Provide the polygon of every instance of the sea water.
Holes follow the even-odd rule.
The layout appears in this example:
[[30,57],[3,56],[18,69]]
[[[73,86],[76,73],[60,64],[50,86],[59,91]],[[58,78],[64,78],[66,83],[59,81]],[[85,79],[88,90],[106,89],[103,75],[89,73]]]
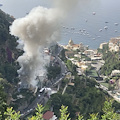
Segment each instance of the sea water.
[[[100,43],[107,42],[113,37],[117,37],[120,36],[120,9],[119,4],[120,6],[120,0],[78,0],[80,1],[78,5],[77,6],[73,6],[73,10],[75,7],[76,9],[72,11],[72,7],[67,20],[66,18],[65,22],[61,23],[61,41],[58,42],[61,44],[66,45],[71,38],[76,44],[82,43],[86,45],[89,45],[89,47],[95,49],[99,47]],[[3,6],[0,7],[2,10],[9,14],[14,16],[16,18],[24,17],[25,15],[29,13],[30,10],[34,7],[41,6],[48,7],[48,8],[52,6],[51,1],[51,0],[5,0],[1,0],[0,2]]]

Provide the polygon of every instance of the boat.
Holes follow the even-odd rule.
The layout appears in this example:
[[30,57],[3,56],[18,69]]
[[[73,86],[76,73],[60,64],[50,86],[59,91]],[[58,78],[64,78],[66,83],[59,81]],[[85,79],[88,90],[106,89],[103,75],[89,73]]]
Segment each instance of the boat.
[[85,22],[88,22],[87,18],[86,20],[85,18]]
[[108,26],[106,26],[103,28],[107,30],[108,28]]
[[94,12],[91,14],[96,15],[96,12]]
[[99,38],[102,36],[97,36]]
[[99,29],[99,32],[102,32],[102,29]]
[[117,26],[119,24],[117,23],[113,23]]
[[73,27],[71,27],[71,30],[75,30],[75,28]]
[[83,29],[83,31],[86,31],[86,29]]
[[110,23],[106,21],[105,23]]

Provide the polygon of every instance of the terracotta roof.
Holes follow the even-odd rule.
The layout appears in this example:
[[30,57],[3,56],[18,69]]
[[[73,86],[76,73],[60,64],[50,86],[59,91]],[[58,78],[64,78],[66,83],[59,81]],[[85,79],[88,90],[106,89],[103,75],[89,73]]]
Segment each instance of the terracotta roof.
[[73,86],[74,86],[74,83],[68,83],[68,85]]
[[47,120],[48,120],[53,117],[54,113],[51,111],[47,111],[43,116],[44,119]]

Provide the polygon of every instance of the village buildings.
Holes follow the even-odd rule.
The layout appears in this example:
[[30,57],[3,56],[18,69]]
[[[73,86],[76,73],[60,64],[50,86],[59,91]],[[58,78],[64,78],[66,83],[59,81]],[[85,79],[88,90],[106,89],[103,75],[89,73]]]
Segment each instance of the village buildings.
[[[70,39],[68,43],[68,45],[64,46],[63,45],[64,49],[68,49],[65,51],[65,54],[66,58],[72,62],[73,64],[77,66],[77,69],[76,69],[78,73],[78,75],[82,75],[84,72],[88,67],[91,63],[92,61],[96,60],[100,60],[102,59],[102,55],[97,53],[97,50],[93,50],[88,48],[89,47],[82,44],[83,43],[78,44],[74,44],[74,42]],[[87,57],[85,58],[81,56],[83,56]],[[86,60],[86,58],[87,58],[90,60]]]
[[118,52],[120,49],[120,37],[114,37],[116,38],[111,38],[108,45],[109,46],[109,50],[112,51]]
[[68,45],[64,46],[63,45],[64,49],[73,50],[79,50],[83,51],[88,49],[88,46],[84,46],[82,43],[78,44],[74,44],[73,40],[71,38],[68,43]]

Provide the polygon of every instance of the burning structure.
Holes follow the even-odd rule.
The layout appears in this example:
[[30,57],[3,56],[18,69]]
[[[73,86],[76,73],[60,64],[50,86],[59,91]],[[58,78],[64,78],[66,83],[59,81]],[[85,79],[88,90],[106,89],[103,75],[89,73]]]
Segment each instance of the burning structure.
[[[66,5],[69,3],[73,4],[73,0],[58,0],[57,4],[55,1],[57,7],[48,9],[40,6],[32,9],[24,18],[20,18],[15,20],[10,28],[10,33],[15,36],[19,37],[22,42],[24,45],[23,47],[24,53],[23,55],[19,57],[17,61],[18,61],[21,68],[18,70],[19,78],[21,81],[21,85],[26,88],[30,88],[31,87],[35,88],[37,86],[38,82],[43,82],[47,72],[45,66],[49,64],[50,58],[51,57],[43,52],[43,51],[45,47],[48,47],[55,43],[55,42],[59,40],[60,26],[60,20],[62,19],[63,13],[65,13],[66,10],[68,10],[68,6],[65,6],[64,1],[65,1]],[[78,2],[76,1],[78,0],[74,0],[74,3]],[[60,6],[60,7],[57,6],[61,5]],[[70,4],[69,5],[71,8]],[[42,79],[41,77],[42,75]]]

